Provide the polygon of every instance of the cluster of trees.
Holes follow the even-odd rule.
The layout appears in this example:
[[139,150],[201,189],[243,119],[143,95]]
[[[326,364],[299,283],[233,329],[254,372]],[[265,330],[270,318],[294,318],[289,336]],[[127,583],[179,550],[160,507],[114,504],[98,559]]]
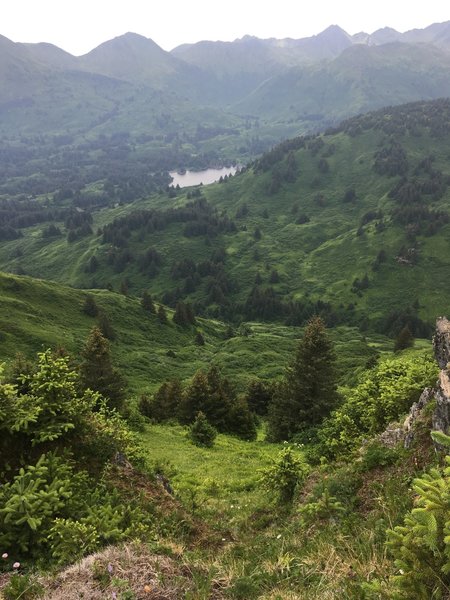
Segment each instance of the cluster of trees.
[[6,373],[0,376],[0,394],[2,399],[0,411],[0,547],[18,561],[36,560],[44,564],[65,563],[97,550],[102,546],[123,540],[147,537],[153,527],[151,514],[138,498],[124,499],[109,481],[106,466],[117,455],[125,456],[142,472],[147,472],[147,467],[137,440],[117,411],[112,406],[118,406],[118,396],[111,385],[112,370],[105,352],[106,342],[97,331],[92,331],[83,351],[79,370],[72,367],[73,359],[60,349],[55,352],[48,350],[39,354],[37,362],[32,363],[19,356]]
[[388,136],[394,136],[398,138],[403,135],[415,136],[422,129],[428,132],[432,137],[441,138],[447,136],[450,129],[450,100],[444,98],[427,102],[420,101],[393,107],[384,108],[367,114],[354,117],[344,121],[338,126],[327,129],[324,135],[332,135],[343,132],[353,135],[369,129],[381,130]]
[[[1,164],[0,171],[2,183],[0,187],[1,193],[10,195],[23,194],[52,194],[55,201],[73,200],[74,206],[81,206],[91,199],[99,199],[99,194],[84,194],[80,191],[91,183],[104,180],[106,194],[102,198],[102,202],[111,201],[129,202],[154,192],[166,186],[171,181],[167,172],[183,157],[174,156],[169,145],[164,153],[154,149],[143,149],[138,153],[133,150],[133,142],[128,134],[117,133],[110,136],[102,135],[95,139],[85,141],[76,145],[70,136],[61,136],[55,137],[43,135],[14,142],[4,142],[0,147]],[[184,153],[184,163],[188,164],[190,154]]]
[[375,153],[374,160],[374,168],[375,172],[381,175],[393,176],[400,175],[405,175],[409,168],[406,152],[399,142],[394,139],[389,139],[382,148]]
[[203,235],[214,237],[222,233],[228,233],[237,231],[235,224],[226,214],[219,214],[218,210],[212,207],[204,198],[200,197],[179,208],[170,208],[163,211],[154,209],[135,211],[126,216],[116,219],[111,223],[103,227],[101,231],[103,243],[107,243],[119,248],[127,247],[130,236],[135,232],[151,233],[163,230],[173,223],[185,223],[184,234],[187,238]]
[[210,425],[220,432],[235,435],[243,439],[251,440],[256,438],[256,430],[255,419],[250,409],[246,398],[238,395],[228,379],[222,376],[217,366],[213,365],[205,372],[199,369],[189,384],[184,389],[178,380],[165,382],[152,397],[143,396],[140,401],[140,410],[146,416],[157,422],[172,421],[177,421],[185,425],[190,425],[194,423],[199,413],[203,414]]

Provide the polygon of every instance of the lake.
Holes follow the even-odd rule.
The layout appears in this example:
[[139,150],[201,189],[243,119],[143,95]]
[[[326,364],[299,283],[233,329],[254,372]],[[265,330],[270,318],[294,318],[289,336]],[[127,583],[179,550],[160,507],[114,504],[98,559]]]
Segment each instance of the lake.
[[224,168],[216,169],[211,168],[201,171],[187,171],[183,174],[179,174],[176,170],[169,173],[173,180],[171,184],[175,187],[178,185],[182,188],[201,184],[207,185],[215,182],[226,175],[233,175],[237,172],[237,167],[222,167]]

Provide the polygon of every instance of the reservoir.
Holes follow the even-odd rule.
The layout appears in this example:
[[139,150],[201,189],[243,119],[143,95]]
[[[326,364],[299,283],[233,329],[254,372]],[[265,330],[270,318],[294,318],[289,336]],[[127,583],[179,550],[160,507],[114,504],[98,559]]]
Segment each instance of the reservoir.
[[211,168],[201,171],[186,171],[183,175],[175,171],[170,172],[170,176],[174,179],[171,184],[175,187],[178,185],[182,188],[190,186],[201,185],[199,184],[207,185],[215,182],[226,175],[233,175],[237,172],[237,167],[222,167],[224,168],[216,169]]

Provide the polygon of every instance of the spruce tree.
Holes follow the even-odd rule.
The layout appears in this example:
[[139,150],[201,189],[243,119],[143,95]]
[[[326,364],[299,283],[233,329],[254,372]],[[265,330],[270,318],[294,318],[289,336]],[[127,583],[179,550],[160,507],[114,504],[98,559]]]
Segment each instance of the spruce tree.
[[116,337],[115,331],[107,315],[104,311],[100,311],[98,318],[98,326],[103,336],[109,340],[114,341]]
[[335,368],[335,359],[332,344],[327,335],[323,320],[319,317],[313,317],[309,322],[305,330],[303,338],[299,342],[294,360],[286,372],[284,381],[277,389],[269,408],[269,425],[268,438],[277,441],[290,439],[293,435],[309,427],[319,425],[324,418],[334,409],[338,401]]
[[205,341],[203,336],[201,332],[199,331],[197,331],[194,338],[195,344],[199,346],[203,346],[205,345]]
[[153,314],[156,312],[155,306],[151,295],[146,291],[144,291],[141,300],[141,305],[144,311],[149,312]]
[[163,305],[159,305],[157,313],[158,320],[159,320],[161,324],[167,324],[168,322],[167,314],[165,309]]
[[125,398],[125,383],[123,377],[112,365],[108,341],[102,334],[98,327],[93,327],[89,334],[81,354],[83,360],[80,366],[80,375],[81,383],[83,388],[99,392],[107,401],[109,408],[121,409]]
[[254,416],[250,411],[247,402],[244,397],[237,397],[231,404],[228,416],[228,431],[241,439],[251,441],[255,440],[257,436],[256,426]]
[[407,323],[402,329],[397,336],[395,341],[394,348],[394,353],[408,348],[414,346],[414,338]]
[[204,372],[199,370],[195,374],[191,382],[185,391],[181,402],[179,406],[179,419],[182,424],[187,424],[192,423],[199,412],[205,413],[209,400],[210,390],[208,384],[208,380]]
[[271,385],[259,379],[253,379],[248,385],[245,396],[248,406],[251,411],[261,416],[265,416],[267,413],[269,405],[273,395],[273,390]]
[[179,406],[179,419],[181,423],[186,424],[192,423],[198,412],[203,412],[210,423],[220,431],[225,432],[233,433],[233,427],[230,421],[230,412],[234,398],[234,393],[227,379],[221,377],[219,369],[213,364],[206,374],[199,370],[194,376],[190,384],[185,391],[182,401]]
[[85,298],[84,304],[83,305],[82,310],[86,315],[91,317],[95,317],[99,314],[99,310],[93,296],[94,295],[88,294]]
[[212,447],[217,434],[216,430],[208,421],[205,415],[199,411],[194,422],[190,427],[188,436],[194,444],[200,447]]
[[146,408],[145,415],[153,419],[157,422],[163,422],[169,420],[176,420],[178,412],[178,407],[181,401],[183,392],[180,380],[171,380],[163,383],[159,388],[151,400]]

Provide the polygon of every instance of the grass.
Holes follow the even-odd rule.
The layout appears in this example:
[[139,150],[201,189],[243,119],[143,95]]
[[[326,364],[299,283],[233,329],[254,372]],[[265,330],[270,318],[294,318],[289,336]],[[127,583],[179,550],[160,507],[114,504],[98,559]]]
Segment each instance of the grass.
[[279,444],[270,444],[261,440],[254,442],[247,442],[222,434],[218,435],[212,448],[208,449],[195,446],[186,437],[187,429],[180,426],[152,425],[147,427],[142,437],[142,442],[152,461],[161,466],[171,475],[171,482],[177,495],[181,495],[194,511],[201,508],[223,516],[222,525],[225,529],[248,517],[260,503],[260,497],[264,495],[258,484],[260,477],[259,470],[269,465],[271,461],[283,447]]
[[[357,463],[316,468],[291,507],[280,507],[258,486],[259,470],[270,463],[283,446],[261,442],[244,442],[220,434],[213,449],[198,449],[186,439],[186,430],[178,426],[153,425],[146,428],[141,440],[152,459],[165,467],[176,495],[193,514],[205,523],[217,540],[213,553],[210,547],[177,547],[177,553],[198,575],[199,597],[209,598],[215,585],[224,587],[228,598],[279,600],[326,598],[332,600],[361,598],[361,584],[376,577],[385,578],[392,567],[383,544],[385,528],[399,522],[405,509],[409,507],[408,480],[401,464],[394,465],[385,473],[376,469],[359,475]],[[315,486],[327,483],[345,508],[344,513],[304,523],[298,508],[310,500]],[[401,507],[398,501],[398,493],[404,500]]]
[[[302,329],[275,324],[247,323],[244,332],[236,331],[234,337],[227,339],[225,322],[198,318],[196,327],[181,328],[171,322],[172,311],[168,309],[169,323],[163,326],[155,315],[143,313],[139,299],[104,290],[90,290],[97,304],[106,314],[115,331],[116,337],[111,343],[112,358],[128,380],[131,393],[138,394],[154,390],[164,381],[177,377],[184,381],[189,380],[197,370],[215,362],[239,391],[243,391],[250,380],[257,377],[269,380],[280,378],[292,358]],[[42,280],[0,273],[0,360],[9,361],[19,352],[32,359],[38,351],[61,346],[76,356],[80,352],[91,328],[97,323],[96,319],[86,316],[82,310],[87,291],[79,290]],[[330,331],[336,346],[339,372],[343,383],[354,378],[374,352],[386,352],[392,350],[392,341],[383,336],[365,337],[354,328],[340,327]],[[201,330],[206,342],[204,347],[195,344],[195,330]],[[416,347],[429,346],[429,342],[419,340]]]

